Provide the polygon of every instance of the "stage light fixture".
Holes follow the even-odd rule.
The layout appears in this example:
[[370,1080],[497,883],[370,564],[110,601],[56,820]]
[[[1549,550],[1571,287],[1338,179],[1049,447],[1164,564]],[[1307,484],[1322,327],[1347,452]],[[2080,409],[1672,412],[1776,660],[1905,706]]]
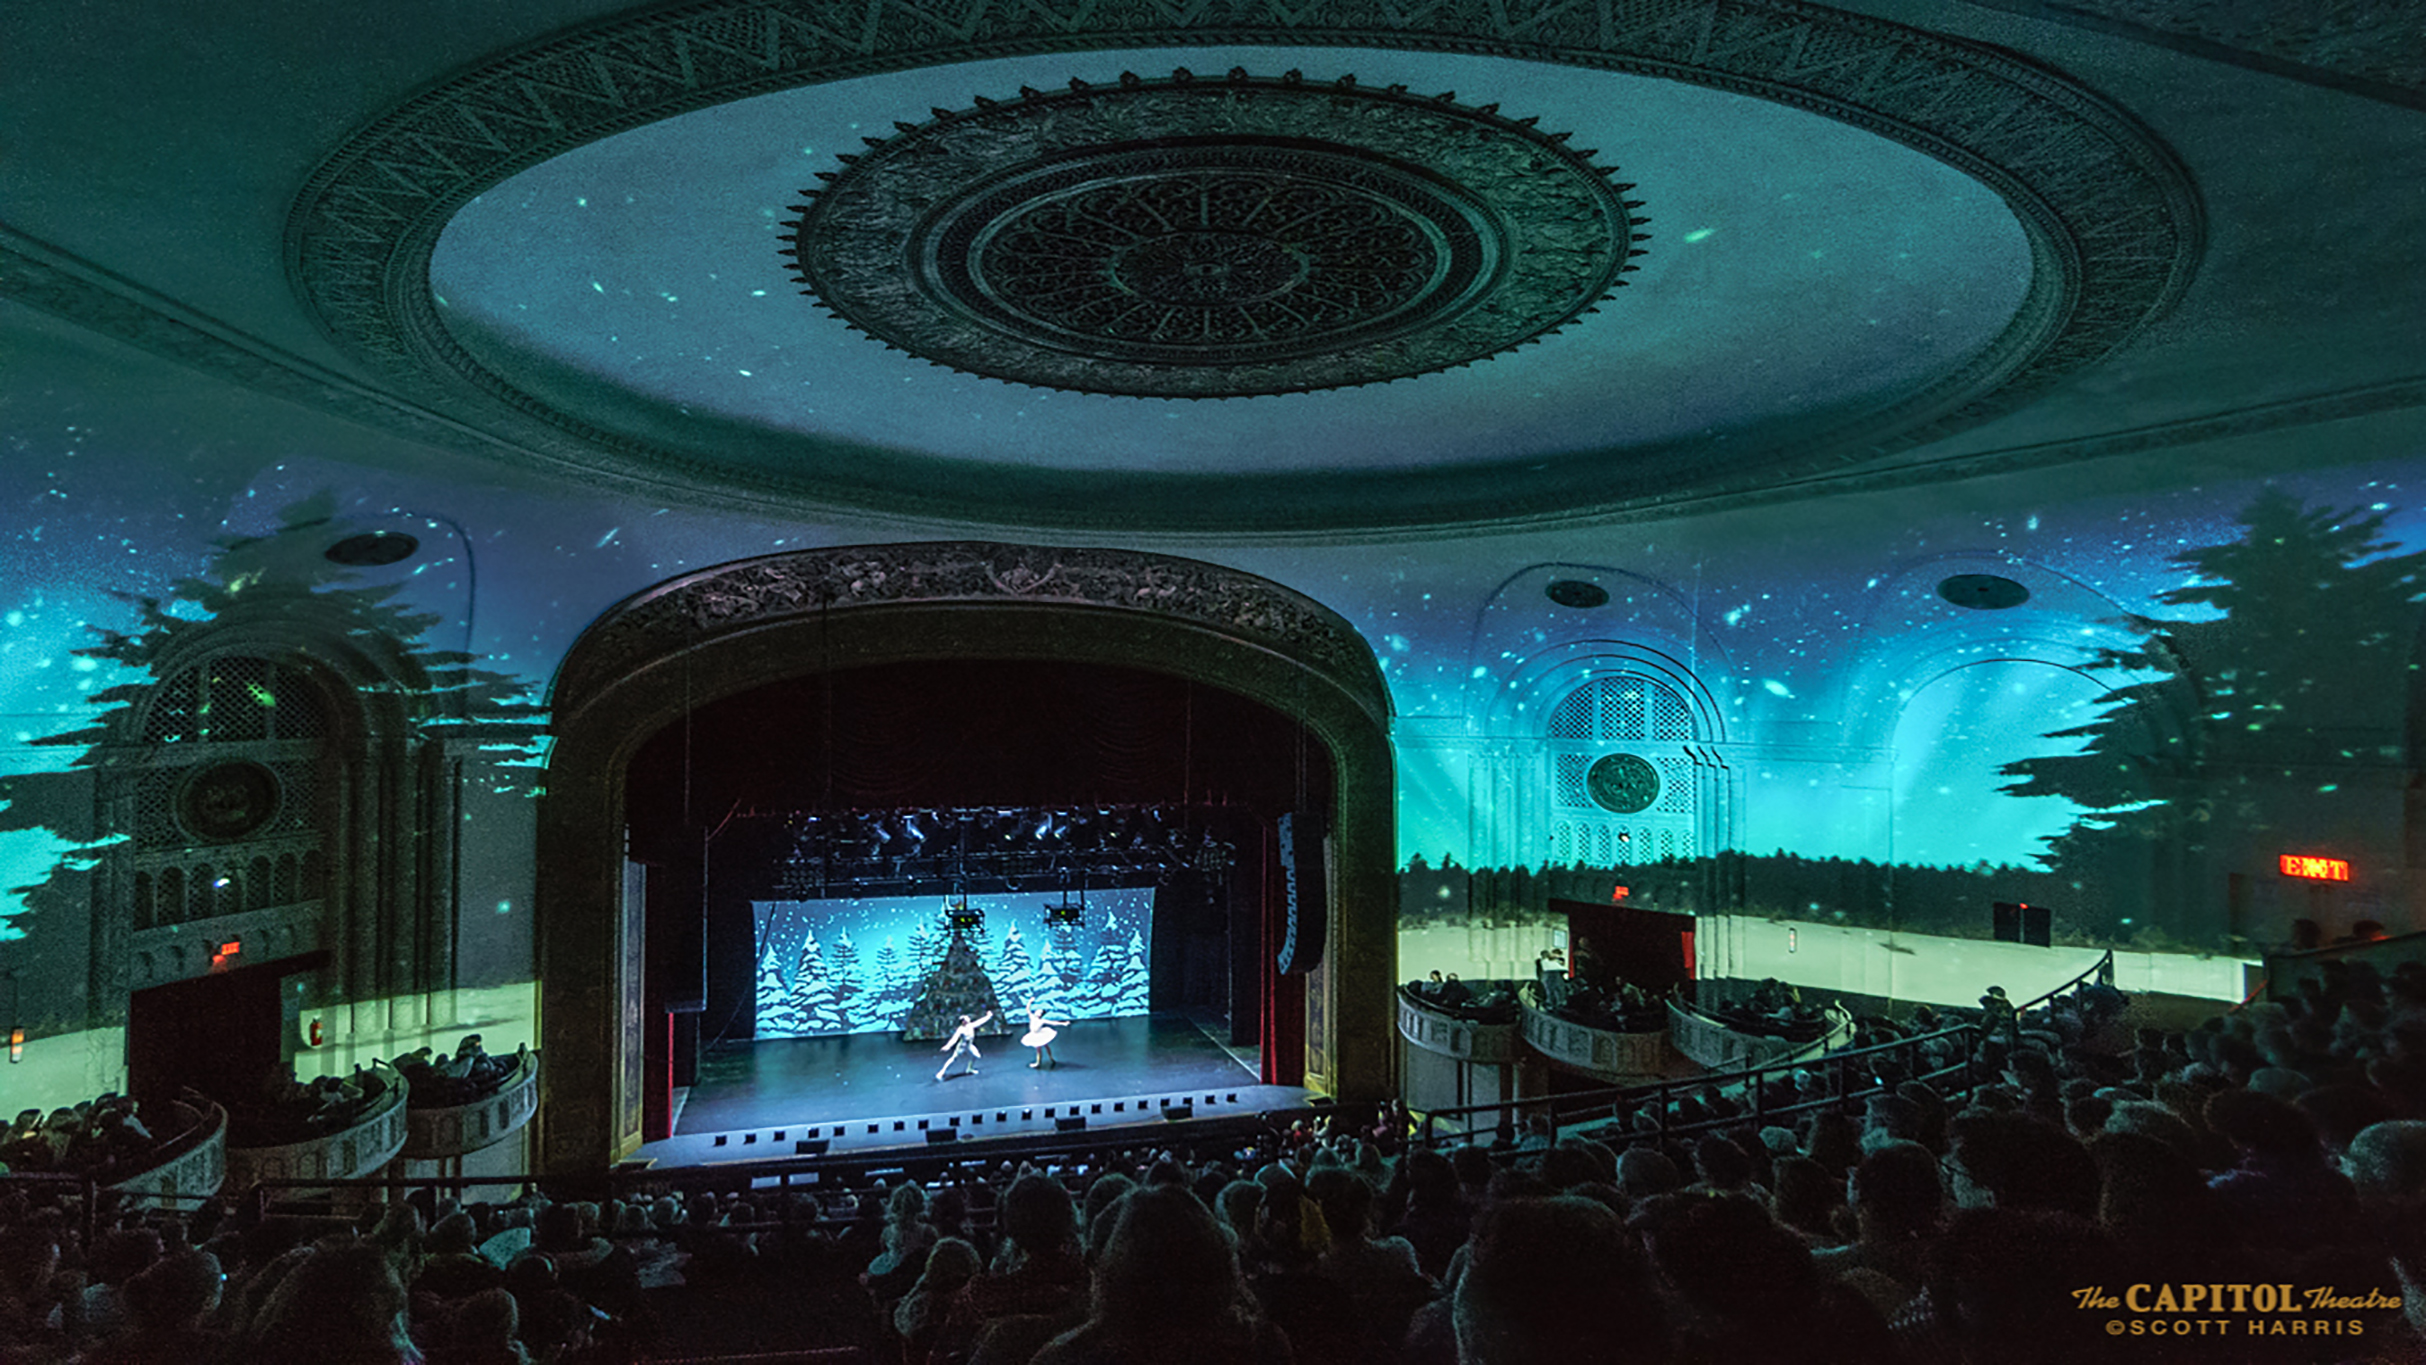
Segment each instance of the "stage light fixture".
[[982,934],[985,916],[983,910],[970,906],[965,890],[957,887],[953,893],[957,902],[948,901],[945,907],[944,916],[947,927],[951,932],[965,934]]

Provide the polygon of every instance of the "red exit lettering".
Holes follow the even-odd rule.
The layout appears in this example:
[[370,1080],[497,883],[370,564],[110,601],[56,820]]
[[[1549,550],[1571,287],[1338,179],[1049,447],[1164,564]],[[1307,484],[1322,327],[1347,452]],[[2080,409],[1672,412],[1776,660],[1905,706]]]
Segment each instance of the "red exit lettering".
[[2311,855],[2283,854],[2278,861],[2283,875],[2305,879],[2335,881],[2348,881],[2352,878],[2350,864],[2344,860]]

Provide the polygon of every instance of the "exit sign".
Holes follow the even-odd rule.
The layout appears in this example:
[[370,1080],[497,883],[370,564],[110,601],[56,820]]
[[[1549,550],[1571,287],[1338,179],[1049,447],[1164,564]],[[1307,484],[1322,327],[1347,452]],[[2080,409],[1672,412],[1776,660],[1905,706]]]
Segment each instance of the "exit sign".
[[2352,878],[2350,864],[2345,860],[2309,855],[2283,854],[2278,861],[2283,875],[2300,878],[2329,881],[2348,881]]

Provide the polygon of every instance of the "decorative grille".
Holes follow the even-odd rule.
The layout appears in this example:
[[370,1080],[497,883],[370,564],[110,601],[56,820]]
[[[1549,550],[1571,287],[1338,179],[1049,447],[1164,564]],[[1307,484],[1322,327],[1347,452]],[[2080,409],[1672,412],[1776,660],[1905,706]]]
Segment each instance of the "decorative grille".
[[[1696,856],[1700,782],[1694,761],[1678,747],[1696,739],[1691,708],[1678,690],[1642,675],[1618,674],[1589,681],[1569,693],[1553,707],[1546,724],[1550,753],[1550,860],[1555,863],[1595,866],[1614,866]],[[1594,763],[1610,752],[1632,752],[1655,766],[1660,789],[1646,809],[1622,816],[1593,801],[1587,779]]]
[[249,656],[223,656],[177,675],[158,686],[145,720],[144,741],[157,744],[209,742],[222,743],[320,739],[332,733],[331,715],[321,695],[300,671]]

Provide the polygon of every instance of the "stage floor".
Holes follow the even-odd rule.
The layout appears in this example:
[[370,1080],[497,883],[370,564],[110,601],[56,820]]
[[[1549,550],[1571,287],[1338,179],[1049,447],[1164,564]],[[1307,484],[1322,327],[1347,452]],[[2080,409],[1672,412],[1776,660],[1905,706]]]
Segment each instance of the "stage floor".
[[1163,1120],[1165,1110],[1184,1105],[1201,1115],[1296,1107],[1308,1093],[1301,1088],[1260,1085],[1257,1074],[1189,1018],[1159,1015],[1085,1022],[1061,1032],[1051,1069],[1030,1069],[1033,1054],[1012,1035],[981,1039],[977,1074],[934,1080],[944,1057],[933,1043],[904,1043],[891,1033],[730,1043],[702,1058],[698,1081],[681,1101],[672,1138],[643,1146],[639,1155],[670,1166],[796,1155],[800,1143],[825,1143],[828,1150],[925,1144],[932,1133],[956,1129],[962,1139],[1046,1132],[1076,1116],[1092,1127]]

